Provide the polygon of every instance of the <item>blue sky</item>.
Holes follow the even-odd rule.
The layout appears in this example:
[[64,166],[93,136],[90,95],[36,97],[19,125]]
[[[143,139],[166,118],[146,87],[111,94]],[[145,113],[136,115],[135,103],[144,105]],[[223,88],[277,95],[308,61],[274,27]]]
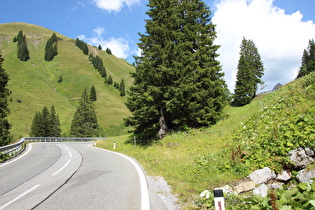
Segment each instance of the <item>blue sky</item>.
[[[234,87],[239,55],[239,47],[243,36],[254,41],[262,58],[265,68],[265,74],[263,78],[265,82],[265,89],[270,89],[279,82],[283,84],[292,81],[295,77],[299,68],[303,51],[307,46],[308,40],[315,37],[315,0],[204,0],[213,12],[213,21],[217,26],[217,38],[216,43],[222,45],[219,50],[222,69],[225,73],[225,79],[232,92]],[[109,47],[116,56],[133,63],[133,56],[140,52],[137,45],[139,37],[138,33],[144,33],[147,7],[148,0],[28,0],[2,0],[0,10],[0,23],[19,22],[25,22],[45,27],[71,38],[79,37],[88,43],[96,46],[100,43],[104,48]]]

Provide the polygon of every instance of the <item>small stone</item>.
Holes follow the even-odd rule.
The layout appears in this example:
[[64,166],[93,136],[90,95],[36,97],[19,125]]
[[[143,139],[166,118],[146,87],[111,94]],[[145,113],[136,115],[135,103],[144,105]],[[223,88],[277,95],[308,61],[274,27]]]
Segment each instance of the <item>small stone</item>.
[[276,177],[275,173],[270,169],[270,168],[266,167],[265,168],[257,170],[253,172],[249,175],[250,179],[256,183],[254,184],[260,184],[265,183],[272,179]]
[[264,184],[262,184],[260,185],[253,190],[253,194],[263,196],[261,197],[266,197],[267,195],[268,187]]
[[245,181],[247,182],[242,182],[238,184],[238,185],[234,187],[234,191],[238,194],[242,192],[244,192],[252,190],[255,188],[255,182],[253,181]]
[[284,181],[285,182],[291,179],[292,175],[291,172],[283,171],[277,175],[276,179],[280,181]]
[[308,183],[306,182],[312,183],[313,181],[312,182],[311,178],[315,178],[315,169],[305,169],[301,170],[300,172],[298,172],[297,176],[296,176],[299,181],[303,183]]
[[268,189],[277,189],[281,187],[281,186],[285,184],[281,182],[272,182],[274,183],[267,184]]

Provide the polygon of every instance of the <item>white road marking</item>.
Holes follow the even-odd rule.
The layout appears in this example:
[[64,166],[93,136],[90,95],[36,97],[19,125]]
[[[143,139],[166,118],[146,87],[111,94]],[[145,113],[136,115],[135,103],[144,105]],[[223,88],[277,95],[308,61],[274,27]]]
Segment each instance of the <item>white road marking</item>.
[[69,149],[65,147],[65,148],[68,152],[71,159],[72,155],[72,154],[70,150]]
[[150,205],[148,188],[146,179],[143,171],[137,163],[129,157],[123,154],[100,148],[92,146],[92,144],[88,145],[88,146],[93,148],[109,152],[123,157],[132,163],[134,167],[135,167],[139,177],[140,182],[141,196],[141,210],[150,210]]
[[40,186],[39,184],[37,185],[25,192],[19,196],[12,200],[0,207],[0,210],[1,210],[13,203],[22,197],[29,193],[35,189]]
[[57,175],[60,171],[61,171],[68,165],[71,160],[70,158],[65,165],[52,175],[53,176]]
[[23,154],[16,158],[11,161],[8,162],[1,165],[0,164],[0,168],[4,166],[14,162],[23,157],[27,154],[28,154],[28,152],[32,149],[32,145],[30,142],[29,146],[30,145],[29,147]]

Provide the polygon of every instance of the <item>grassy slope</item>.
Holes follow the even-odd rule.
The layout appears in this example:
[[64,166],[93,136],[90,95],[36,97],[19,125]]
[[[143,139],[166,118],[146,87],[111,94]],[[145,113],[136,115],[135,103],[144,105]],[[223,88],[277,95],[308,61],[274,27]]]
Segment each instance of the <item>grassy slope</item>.
[[177,194],[181,199],[183,207],[188,209],[192,208],[191,204],[198,194],[204,190],[223,185],[234,181],[242,177],[229,172],[223,173],[217,173],[217,170],[210,167],[216,167],[216,165],[206,161],[205,164],[209,165],[204,173],[199,173],[198,165],[204,157],[210,154],[214,155],[221,151],[232,138],[235,130],[240,127],[242,122],[248,120],[251,116],[259,111],[261,107],[261,103],[267,103],[265,95],[261,95],[254,100],[251,104],[243,107],[226,107],[225,112],[229,117],[219,122],[210,128],[203,130],[193,130],[189,133],[175,133],[166,137],[162,140],[149,147],[134,146],[129,139],[129,135],[112,138],[104,141],[99,141],[97,146],[112,150],[113,142],[116,141],[116,151],[124,153],[137,159],[142,165],[149,175],[158,175],[163,176],[173,189],[173,193]]
[[[3,66],[10,75],[9,89],[13,92],[10,97],[9,107],[12,113],[9,116],[9,121],[13,125],[11,132],[15,138],[29,135],[31,122],[36,111],[41,111],[44,105],[49,108],[53,103],[60,119],[62,131],[67,133],[70,127],[72,118],[78,104],[78,98],[80,98],[85,87],[89,91],[93,84],[96,89],[98,99],[95,104],[99,123],[102,127],[107,128],[111,126],[118,126],[122,124],[124,118],[130,113],[124,104],[125,98],[119,96],[119,92],[112,86],[104,84],[104,80],[92,66],[88,60],[88,56],[84,55],[80,49],[76,47],[73,40],[60,34],[56,33],[62,40],[58,42],[58,55],[50,62],[44,61],[44,48],[53,31],[39,26],[22,23],[10,23],[6,24],[0,24],[0,52],[5,59]],[[134,69],[131,65],[121,59],[117,58],[113,55],[108,55],[106,52],[97,50],[95,47],[89,46],[90,50],[93,54],[98,54],[103,60],[104,64],[108,71],[108,74],[113,74],[114,81],[120,82],[123,77],[127,86],[131,83],[131,79],[129,75]],[[20,29],[26,37],[31,59],[26,62],[19,61],[16,56],[17,52],[17,44],[12,42],[14,35],[15,37]],[[59,76],[62,76],[64,82],[58,83]],[[21,99],[21,104],[16,101]]]
[[[231,183],[248,175],[248,171],[242,166],[238,169],[233,167],[227,168],[231,160],[231,151],[227,152],[222,155],[222,151],[229,146],[237,148],[239,144],[237,141],[233,141],[235,134],[245,129],[245,125],[255,125],[261,129],[255,134],[257,139],[261,139],[273,132],[265,128],[266,124],[266,118],[259,119],[255,116],[260,116],[268,110],[269,124],[272,123],[276,125],[284,120],[278,117],[282,116],[282,112],[291,115],[303,116],[303,112],[315,106],[314,98],[315,96],[315,85],[312,86],[313,89],[302,87],[306,80],[301,79],[285,86],[279,91],[270,94],[260,95],[251,103],[243,107],[226,107],[225,112],[229,117],[222,120],[210,128],[203,130],[193,130],[189,133],[176,133],[169,135],[165,138],[149,147],[134,146],[126,135],[98,142],[98,146],[112,150],[113,141],[116,141],[117,151],[124,153],[136,158],[144,167],[147,173],[151,175],[158,175],[163,176],[173,189],[173,193],[177,194],[180,198],[184,209],[191,209],[197,207],[192,204],[198,197],[199,193],[206,189],[212,190],[214,187],[218,187]],[[275,106],[285,97],[292,98],[298,99],[290,101],[290,107],[284,106],[282,110]],[[253,162],[251,168],[261,167]],[[296,122],[286,122],[285,123],[294,125]],[[313,84],[314,78],[308,83]],[[289,121],[291,117],[285,117]],[[273,137],[269,141],[274,142]],[[221,153],[220,157],[217,156]]]

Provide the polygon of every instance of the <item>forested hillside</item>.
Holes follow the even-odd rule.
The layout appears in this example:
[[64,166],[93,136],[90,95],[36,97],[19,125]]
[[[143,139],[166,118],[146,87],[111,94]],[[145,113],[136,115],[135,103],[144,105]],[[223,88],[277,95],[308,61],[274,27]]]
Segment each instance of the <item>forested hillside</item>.
[[[37,111],[41,111],[44,106],[50,107],[54,105],[61,124],[62,134],[68,135],[72,119],[80,98],[85,88],[88,92],[94,85],[97,99],[94,103],[96,108],[97,117],[100,125],[105,130],[113,126],[121,126],[123,123],[123,118],[129,115],[129,111],[124,104],[126,99],[120,95],[120,91],[113,85],[105,84],[105,79],[94,67],[88,56],[81,51],[75,44],[76,40],[64,36],[51,30],[35,25],[23,23],[7,23],[5,24],[0,24],[0,54],[2,54],[4,59],[3,66],[10,79],[8,87],[12,93],[9,97],[9,104],[10,112],[8,119],[12,125],[11,134],[13,134],[15,140],[21,136],[29,136],[32,120]],[[134,67],[123,60],[93,46],[88,45],[89,53],[101,58],[106,69],[107,75],[111,77],[114,84],[120,84],[123,79],[126,90],[131,83],[130,72],[134,72]],[[29,53],[29,59],[25,61],[21,61],[18,57],[18,43],[14,42],[20,30],[23,32]],[[47,42],[55,32],[58,38],[57,45],[57,55],[50,61],[45,61],[45,48]]]

